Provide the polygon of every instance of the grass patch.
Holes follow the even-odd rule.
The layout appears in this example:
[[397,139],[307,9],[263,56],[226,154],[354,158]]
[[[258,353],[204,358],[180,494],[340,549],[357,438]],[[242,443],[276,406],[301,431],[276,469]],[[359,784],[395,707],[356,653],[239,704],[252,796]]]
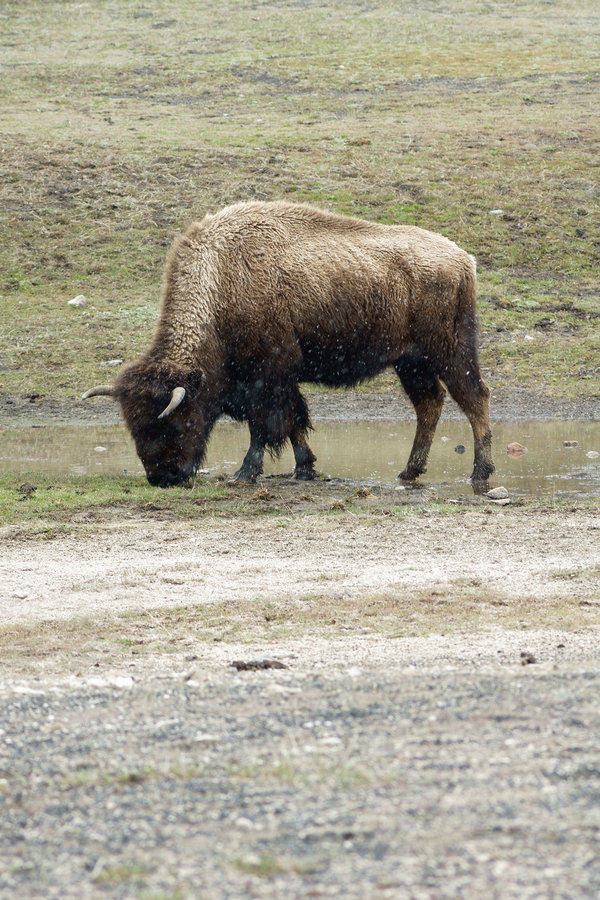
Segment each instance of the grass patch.
[[[479,258],[483,367],[492,386],[526,385],[553,396],[597,396],[597,271],[600,249],[597,204],[597,127],[593,113],[600,73],[595,35],[586,8],[559,0],[539,16],[539,4],[526,0],[507,14],[500,5],[461,0],[450,9],[401,7],[389,0],[370,6],[335,2],[316,6],[177,0],[164,10],[101,1],[92,7],[36,0],[4,4],[2,55],[3,134],[0,275],[0,394],[21,398],[31,393],[73,400],[89,385],[107,379],[101,363],[115,357],[132,360],[149,341],[156,315],[162,267],[169,242],[190,220],[227,203],[250,198],[305,200],[383,222],[408,222],[447,234]],[[89,299],[86,310],[68,308],[67,301],[81,292]],[[532,347],[518,341],[522,327],[539,338]],[[535,321],[553,319],[538,336]],[[516,335],[516,345],[497,337]]]
[[212,506],[228,496],[228,490],[219,481],[207,482],[202,480],[191,482],[189,486],[170,489],[168,493],[155,491],[144,478],[104,476],[73,476],[56,479],[41,475],[18,476],[10,475],[0,476],[0,521],[6,525],[23,525],[45,529],[50,535],[67,527],[91,527],[109,522],[116,517],[124,525],[132,516],[181,517],[195,518],[203,514],[205,504]]
[[[364,525],[376,525],[381,517],[396,519],[400,525],[409,518],[463,515],[477,507],[491,517],[508,512],[489,504],[486,498],[475,495],[454,500],[433,499],[427,486],[403,492],[387,486],[356,487],[356,483],[318,479],[308,483],[290,481],[287,476],[275,476],[258,485],[228,485],[224,479],[199,477],[182,486],[162,490],[150,486],[143,476],[79,475],[54,477],[30,473],[18,475],[0,475],[0,539],[26,540],[34,536],[51,538],[67,531],[93,533],[119,526],[132,527],[139,521],[190,522],[233,518],[247,524],[261,518],[270,518],[273,528],[290,529],[299,518],[309,516],[326,529],[332,520],[355,520]],[[510,511],[537,512],[596,509],[595,497],[519,498],[511,504]]]

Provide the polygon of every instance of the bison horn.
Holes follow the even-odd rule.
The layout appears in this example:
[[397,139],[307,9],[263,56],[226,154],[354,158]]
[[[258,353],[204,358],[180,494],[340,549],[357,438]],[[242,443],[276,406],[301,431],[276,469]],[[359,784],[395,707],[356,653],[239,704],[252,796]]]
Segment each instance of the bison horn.
[[109,385],[100,385],[92,388],[87,391],[82,395],[81,400],[85,400],[91,397],[96,396],[115,396],[115,392],[113,386]]
[[168,405],[158,417],[159,420],[166,417],[171,413],[182,403],[186,393],[185,388],[179,386],[174,388]]

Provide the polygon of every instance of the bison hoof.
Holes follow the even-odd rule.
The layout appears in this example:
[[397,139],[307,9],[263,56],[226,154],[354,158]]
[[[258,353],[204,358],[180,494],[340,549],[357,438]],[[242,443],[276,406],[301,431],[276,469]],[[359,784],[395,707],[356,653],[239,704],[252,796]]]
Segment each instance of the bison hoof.
[[484,464],[474,468],[473,472],[470,479],[473,484],[478,483],[486,483],[489,479],[490,475],[495,471],[495,466],[492,464]]
[[227,481],[228,485],[233,485],[242,483],[255,484],[259,472],[240,469]]
[[399,474],[398,478],[402,481],[407,482],[412,482],[414,481],[427,470],[423,469],[424,470],[408,468]]
[[316,472],[311,468],[296,468],[294,472],[294,479],[301,481],[307,481],[314,480]]

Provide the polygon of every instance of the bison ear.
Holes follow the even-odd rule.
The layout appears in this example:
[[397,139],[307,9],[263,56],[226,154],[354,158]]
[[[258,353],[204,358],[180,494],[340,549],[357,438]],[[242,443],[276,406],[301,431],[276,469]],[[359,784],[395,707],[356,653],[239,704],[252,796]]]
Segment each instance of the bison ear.
[[185,388],[179,386],[174,388],[169,402],[167,406],[158,417],[158,419],[164,418],[171,414],[182,402],[186,394]]

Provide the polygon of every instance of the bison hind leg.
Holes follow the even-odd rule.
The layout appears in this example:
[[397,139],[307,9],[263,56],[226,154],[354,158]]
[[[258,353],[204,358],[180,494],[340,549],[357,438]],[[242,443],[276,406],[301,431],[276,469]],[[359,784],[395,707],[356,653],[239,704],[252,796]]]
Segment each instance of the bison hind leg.
[[491,454],[492,440],[489,403],[490,391],[480,375],[476,357],[472,357],[466,361],[457,358],[447,372],[442,375],[451,395],[467,417],[472,429],[474,441],[474,465],[471,479],[472,483],[485,483],[495,470]]
[[414,346],[395,363],[395,368],[403,386],[415,409],[417,420],[417,426],[413,444],[406,467],[399,476],[402,481],[413,481],[426,471],[428,456],[435,430],[441,414],[445,396],[445,392],[427,356]]

